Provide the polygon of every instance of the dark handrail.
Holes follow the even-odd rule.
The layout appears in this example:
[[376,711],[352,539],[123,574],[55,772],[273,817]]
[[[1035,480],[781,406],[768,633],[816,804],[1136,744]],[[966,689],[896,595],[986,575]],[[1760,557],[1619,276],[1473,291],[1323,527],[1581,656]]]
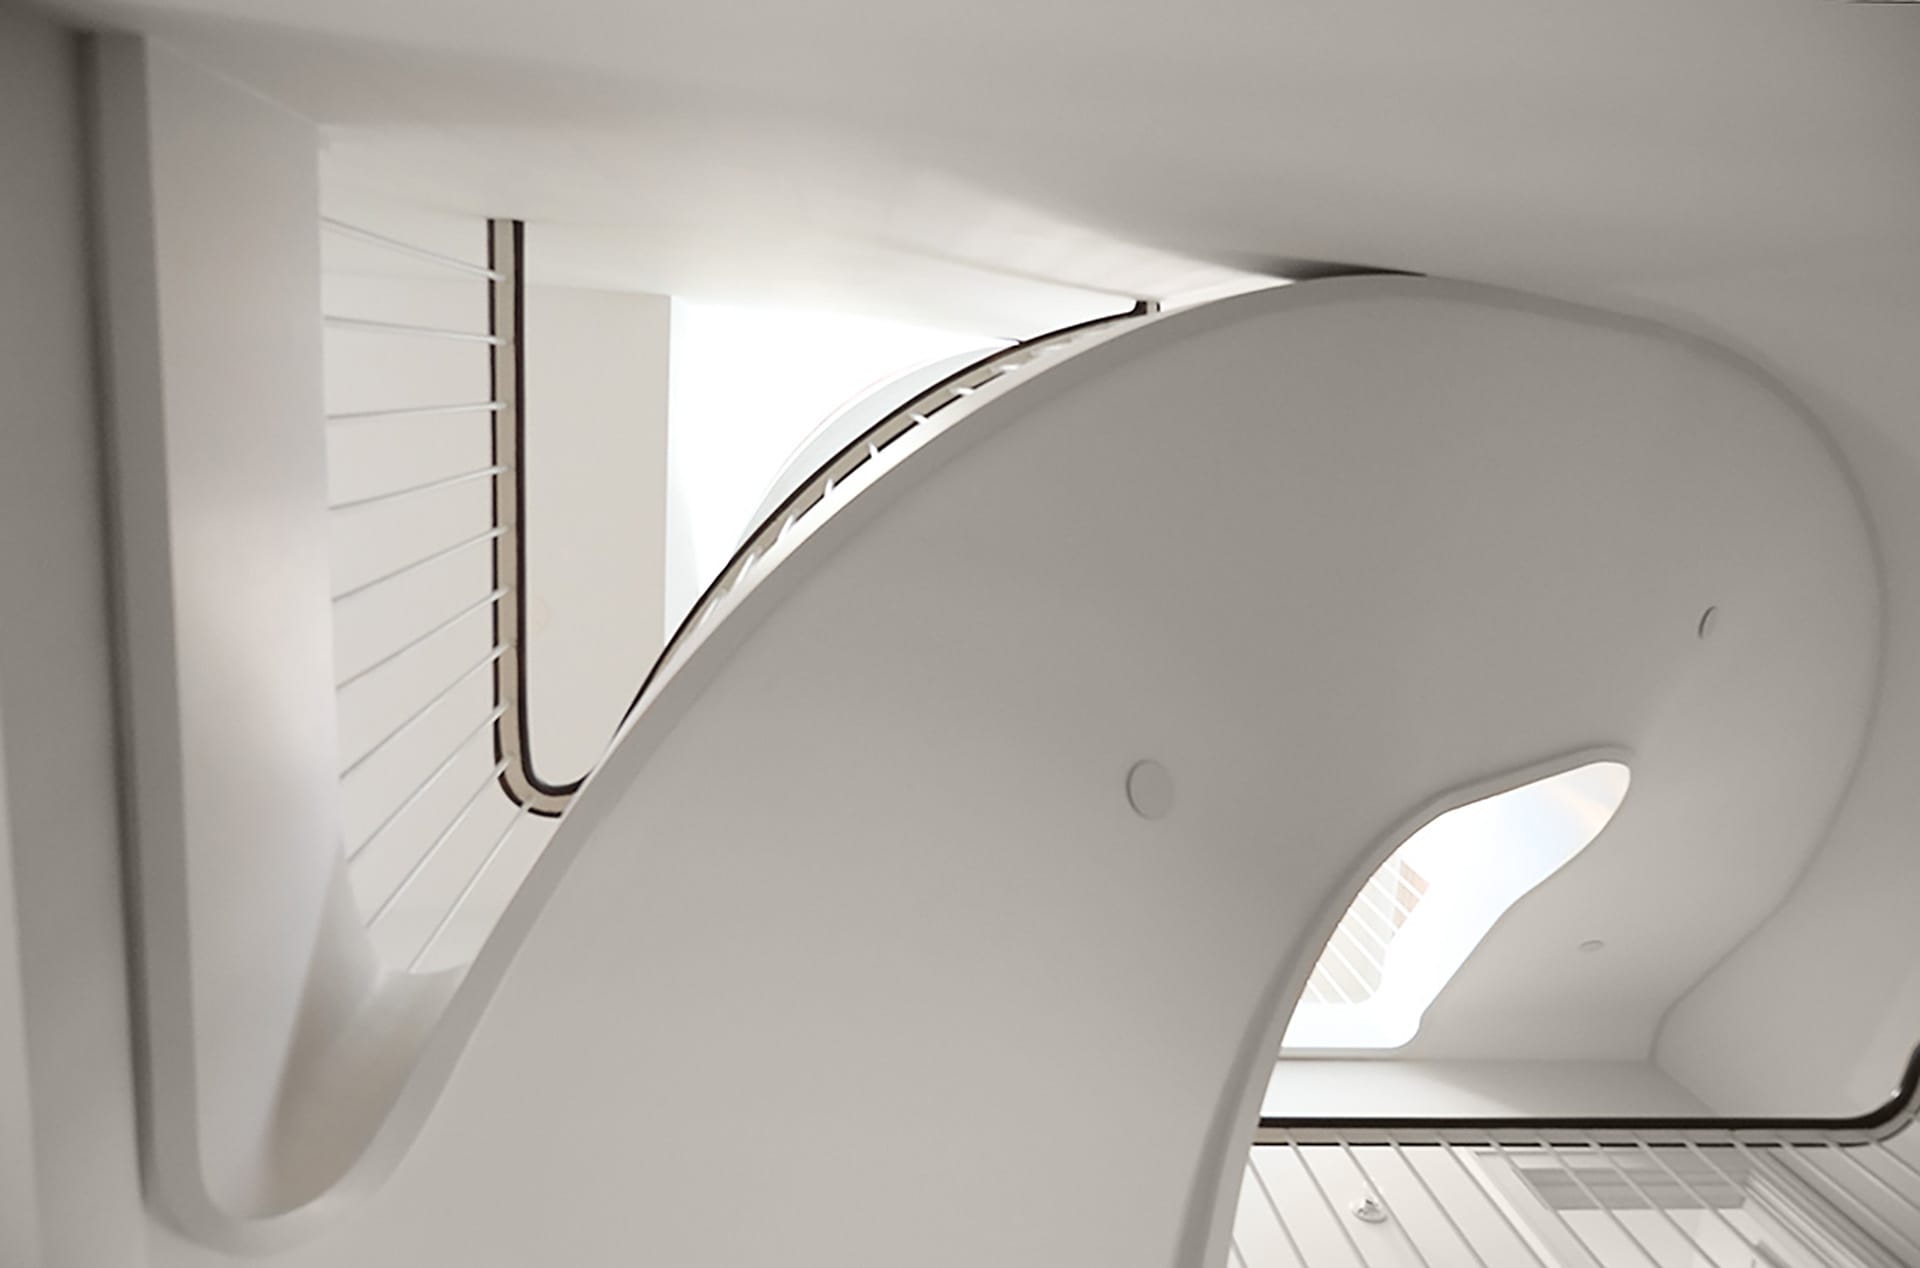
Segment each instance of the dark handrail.
[[508,591],[510,599],[494,606],[494,643],[509,650],[495,665],[494,705],[503,711],[494,726],[495,761],[503,763],[498,782],[510,802],[542,817],[558,817],[585,776],[563,783],[542,779],[533,762],[529,713],[529,630],[524,540],[525,510],[525,302],[524,221],[495,219],[488,222],[489,332],[493,338],[491,364],[492,399],[500,404],[494,416],[491,464],[501,472],[494,482],[494,518],[493,589]]
[[621,717],[621,726],[632,716],[666,665],[737,572],[775,535],[789,511],[825,483],[828,473],[847,458],[859,452],[874,439],[951,393],[954,387],[1001,362],[1020,356],[1039,346],[1119,322],[1139,319],[1158,313],[1158,303],[1142,300],[1126,312],[1087,320],[1022,340],[993,352],[939,380],[887,414],[831,455],[762,520],[752,533],[748,535],[681,620]]
[[[525,405],[524,222],[494,219],[488,223],[492,400],[497,401],[491,465],[500,471],[495,483],[494,588],[510,591],[510,601],[495,606],[495,645],[508,647],[495,671],[495,707],[505,709],[494,729],[496,761],[506,762],[498,782],[510,801],[536,815],[558,817],[591,771],[564,783],[542,779],[533,763],[528,708],[529,678],[526,556],[522,540],[525,522],[526,409]],[[1011,344],[972,362],[916,394],[831,455],[747,536],[676,627],[625,709],[615,730],[632,716],[671,659],[731,581],[780,530],[779,525],[797,504],[827,483],[834,468],[887,430],[906,431],[920,411],[930,412],[962,382],[1039,346],[1124,320],[1137,319],[1158,312],[1158,303],[1142,300],[1127,312],[1088,320]]]
[[1333,1134],[1357,1131],[1432,1134],[1462,1144],[1460,1137],[1501,1132],[1604,1131],[1626,1132],[1799,1133],[1842,1134],[1873,1138],[1888,1129],[1902,1127],[1920,1111],[1920,1047],[1909,1058],[1896,1089],[1887,1101],[1859,1115],[1839,1118],[1738,1116],[1581,1116],[1531,1117],[1411,1116],[1262,1116],[1257,1126],[1261,1132],[1292,1133],[1302,1131]]

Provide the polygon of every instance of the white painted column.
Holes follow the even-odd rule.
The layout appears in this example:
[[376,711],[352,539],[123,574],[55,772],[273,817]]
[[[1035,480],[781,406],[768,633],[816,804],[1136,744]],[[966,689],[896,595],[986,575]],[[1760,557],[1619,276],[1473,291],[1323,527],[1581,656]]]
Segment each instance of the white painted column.
[[[380,1115],[381,1069],[401,1064],[369,1035],[374,964],[346,891],[340,850],[321,378],[317,134],[308,122],[137,37],[105,36],[94,47],[109,444],[115,499],[132,838],[140,918],[152,1187],[166,1215],[195,1236],[237,1246],[253,1244],[351,1166]],[[350,1078],[341,1060],[365,1062],[366,1075]]]
[[0,167],[0,452],[0,828],[0,1263],[45,1268],[139,1267],[145,1261],[127,992],[99,437],[87,289],[85,178],[79,43],[75,34],[29,8],[0,7],[0,124],[6,160]]

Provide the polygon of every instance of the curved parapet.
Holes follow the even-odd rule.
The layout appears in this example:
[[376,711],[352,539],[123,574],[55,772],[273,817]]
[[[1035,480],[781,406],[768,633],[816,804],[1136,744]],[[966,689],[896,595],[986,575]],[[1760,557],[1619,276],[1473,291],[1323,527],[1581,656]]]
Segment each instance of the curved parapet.
[[[1376,277],[1264,292],[1113,331],[1038,373],[1000,376],[870,482],[850,470],[836,511],[741,567],[703,625],[679,643],[445,1013],[367,1167],[408,1159],[364,1217],[313,1250],[314,1262],[629,1262],[685,1264],[1217,1264],[1265,1073],[1291,1005],[1352,893],[1410,830],[1451,805],[1599,752],[1631,763],[1634,791],[1579,865],[1599,880],[1654,870],[1686,894],[1695,842],[1738,841],[1741,875],[1693,918],[1696,955],[1709,962],[1779,899],[1842,797],[1874,692],[1879,632],[1876,562],[1851,487],[1808,419],[1767,381],[1708,346],[1602,315],[1458,284]],[[1129,804],[1125,777],[1144,758],[1171,774],[1146,816]]]
[[[1686,952],[1660,972],[1696,976],[1777,902],[1826,828],[1861,746],[1879,660],[1878,566],[1850,484],[1804,413],[1749,367],[1672,332],[1483,288],[1410,278],[1319,282],[1100,328],[959,383],[938,411],[832,463],[739,557],[662,659],[619,738],[451,999],[391,1000],[390,1033],[410,1035],[399,1093],[370,1117],[349,1067],[394,1070],[399,1046],[324,1045],[286,1124],[330,1140],[379,1121],[334,1194],[279,1219],[291,1229],[384,1180],[361,1215],[287,1263],[1024,1264],[1218,1264],[1266,1073],[1293,1003],[1354,892],[1409,833],[1445,809],[1600,755],[1632,766],[1632,794],[1573,868],[1604,893],[1635,884],[1649,921],[1690,911]],[[1566,989],[1538,1025],[1653,1026]]]
[[894,378],[878,384],[846,403],[814,428],[783,462],[745,528],[748,537],[785,504],[794,492],[856,440],[921,395],[994,355],[997,349],[987,348],[966,351],[919,365]]

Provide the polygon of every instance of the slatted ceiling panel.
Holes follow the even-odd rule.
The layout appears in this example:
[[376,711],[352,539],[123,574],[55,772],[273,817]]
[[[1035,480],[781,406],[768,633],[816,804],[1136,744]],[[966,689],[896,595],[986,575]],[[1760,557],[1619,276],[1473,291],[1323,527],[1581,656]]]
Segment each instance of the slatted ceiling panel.
[[1736,1156],[1726,1160],[1727,1171],[1720,1170],[1703,1158],[1681,1151],[1669,1157],[1628,1147],[1599,1146],[1597,1154],[1578,1148],[1561,1151],[1558,1156],[1541,1153],[1526,1155],[1515,1169],[1539,1198],[1557,1210],[1693,1210],[1737,1208],[1745,1203],[1740,1183],[1747,1173],[1745,1162]]
[[1801,1177],[1810,1187],[1909,1263],[1920,1263],[1920,1182],[1892,1165],[1886,1150],[1840,1148],[1799,1149],[1780,1159],[1781,1165]]
[[1918,1133],[1907,1127],[1881,1139],[1850,1133],[1629,1129],[1525,1131],[1508,1125],[1473,1143],[1437,1144],[1428,1132],[1404,1141],[1381,1129],[1355,1133],[1351,1140],[1317,1128],[1305,1139],[1255,1146],[1242,1185],[1228,1262],[1258,1268],[1373,1268],[1534,1265],[1540,1268],[1888,1268],[1920,1264],[1920,1171],[1907,1166]]

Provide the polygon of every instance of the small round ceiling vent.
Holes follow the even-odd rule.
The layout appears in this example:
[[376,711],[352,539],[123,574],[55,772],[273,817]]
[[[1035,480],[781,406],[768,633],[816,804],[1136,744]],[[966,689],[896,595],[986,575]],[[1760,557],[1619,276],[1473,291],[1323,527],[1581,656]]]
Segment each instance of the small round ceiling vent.
[[1155,821],[1165,818],[1173,807],[1174,789],[1171,773],[1159,762],[1150,759],[1137,762],[1129,770],[1126,779],[1126,793],[1130,805],[1144,820]]

